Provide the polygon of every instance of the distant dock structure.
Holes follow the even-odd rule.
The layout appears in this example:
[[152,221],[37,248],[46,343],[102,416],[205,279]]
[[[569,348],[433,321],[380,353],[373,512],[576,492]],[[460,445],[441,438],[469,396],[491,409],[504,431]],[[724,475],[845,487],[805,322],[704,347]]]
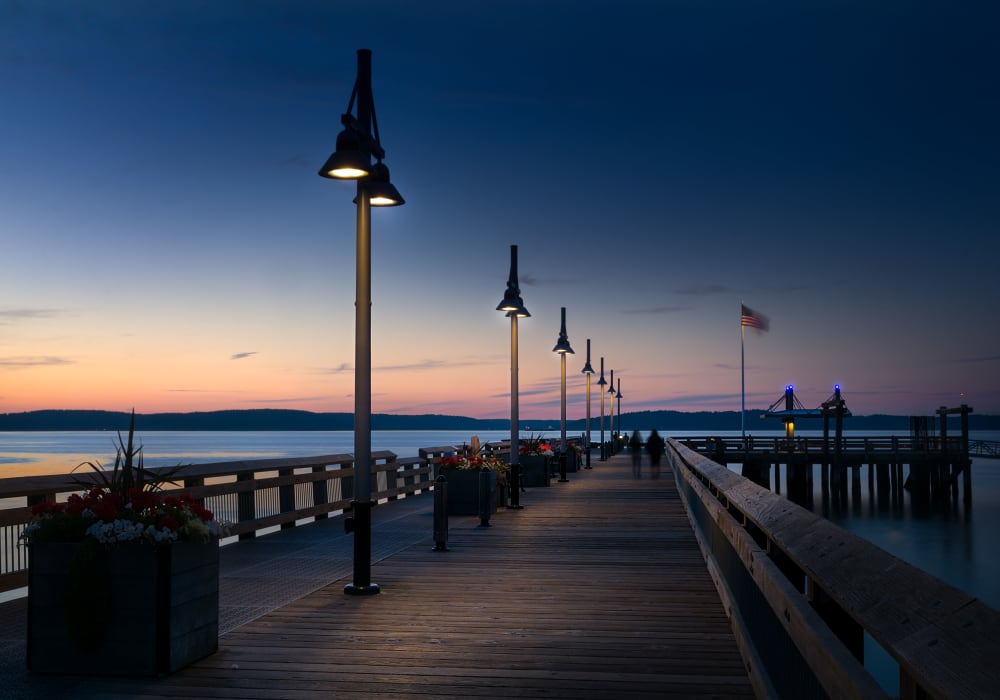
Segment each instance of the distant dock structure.
[[[793,385],[787,385],[783,396],[769,407],[763,416],[780,419],[784,426],[784,437],[675,437],[677,441],[723,465],[741,464],[743,476],[767,488],[772,488],[772,467],[774,471],[774,490],[781,492],[780,468],[784,464],[787,470],[788,498],[799,503],[812,501],[814,466],[818,465],[824,493],[845,499],[849,483],[855,492],[860,492],[861,467],[867,466],[869,492],[901,503],[904,488],[917,503],[958,496],[960,482],[965,503],[972,501],[971,457],[1000,457],[1000,443],[977,441],[969,446],[969,416],[974,410],[965,404],[952,408],[937,408],[939,431],[936,435],[929,432],[927,416],[910,417],[910,436],[844,437],[843,420],[852,415],[837,385],[832,396],[815,409],[804,408],[795,395]],[[795,437],[796,422],[806,419],[823,419],[822,438]],[[959,435],[953,436],[948,433],[948,416],[960,416]]]

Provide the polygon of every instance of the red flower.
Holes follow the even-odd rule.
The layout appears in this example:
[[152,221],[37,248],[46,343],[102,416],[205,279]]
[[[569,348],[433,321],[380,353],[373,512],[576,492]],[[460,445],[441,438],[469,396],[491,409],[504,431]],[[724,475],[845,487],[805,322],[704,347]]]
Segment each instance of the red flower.
[[65,512],[70,515],[79,515],[90,506],[79,494],[73,494],[68,497],[65,508]]
[[32,513],[34,516],[38,516],[61,513],[65,512],[65,506],[64,504],[47,501],[42,501],[32,506]]
[[175,533],[179,528],[180,524],[176,517],[172,515],[164,515],[159,518],[157,525],[158,529],[167,529]]
[[89,504],[90,509],[94,512],[97,517],[107,522],[113,521],[119,513],[120,507],[120,500],[117,494],[104,494],[103,497]]
[[160,499],[159,495],[153,492],[134,488],[130,490],[129,495],[133,510],[139,513],[150,511],[154,511],[160,504]]
[[208,522],[214,520],[214,513],[195,502],[190,505],[190,507],[195,516],[205,522]]

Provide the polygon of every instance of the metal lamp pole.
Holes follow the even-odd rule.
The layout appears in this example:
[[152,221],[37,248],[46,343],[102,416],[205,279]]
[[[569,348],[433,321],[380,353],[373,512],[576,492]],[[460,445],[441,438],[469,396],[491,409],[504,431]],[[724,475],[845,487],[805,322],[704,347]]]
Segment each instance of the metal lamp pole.
[[604,375],[604,358],[603,355],[600,359],[601,372],[598,383],[601,400],[600,438],[600,461],[606,460],[605,439],[605,392],[603,387],[608,385]]
[[566,308],[561,306],[561,327],[557,342],[552,351],[560,354],[561,374],[561,395],[560,452],[560,482],[569,481],[566,477],[567,441],[566,430],[566,354],[575,354],[570,345],[566,330]]
[[510,439],[510,508],[517,509],[522,508],[519,501],[520,484],[519,443],[518,388],[518,318],[531,317],[521,300],[517,270],[517,245],[510,245],[510,268],[507,288],[497,310],[504,311],[511,320],[511,402]]
[[586,438],[586,469],[591,469],[591,380],[591,376],[594,372],[590,362],[590,351],[591,341],[588,337],[587,342],[587,352],[586,361],[582,373],[586,374],[586,427],[585,432]]
[[[380,144],[371,86],[371,50],[361,48],[357,53],[357,76],[346,113],[340,118],[345,129],[338,135],[336,149],[318,173],[324,178],[357,180],[356,252],[355,403],[354,454],[354,487],[351,524],[354,534],[354,580],[343,589],[346,594],[359,595],[378,594],[381,588],[370,580],[371,554],[371,510],[375,504],[371,497],[371,243],[370,210],[371,206],[395,206],[405,203],[396,188],[390,184],[388,168],[382,163],[385,153]],[[350,114],[356,100],[357,116]]]
[[621,402],[622,396],[620,384],[620,376],[618,380],[617,391],[617,408],[619,428],[619,432],[621,432],[621,424],[620,426],[621,418]]
[[615,454],[616,441],[615,424],[614,418],[615,414],[615,390],[614,371],[613,368],[610,372],[611,379],[608,393],[610,394],[609,401],[609,411],[610,415],[609,419],[611,438],[610,457]]

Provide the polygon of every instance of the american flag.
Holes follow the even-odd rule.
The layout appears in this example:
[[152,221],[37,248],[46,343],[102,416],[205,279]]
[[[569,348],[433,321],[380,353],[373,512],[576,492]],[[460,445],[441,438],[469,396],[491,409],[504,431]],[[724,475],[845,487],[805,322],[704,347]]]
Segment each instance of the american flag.
[[745,305],[741,303],[741,326],[754,328],[763,331],[769,330],[769,321],[767,317],[757,312]]

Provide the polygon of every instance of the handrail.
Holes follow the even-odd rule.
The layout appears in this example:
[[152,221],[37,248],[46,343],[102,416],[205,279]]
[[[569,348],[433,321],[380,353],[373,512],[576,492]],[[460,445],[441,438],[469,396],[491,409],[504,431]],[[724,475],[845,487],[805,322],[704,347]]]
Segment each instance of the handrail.
[[1000,458],[1000,441],[982,440],[971,440],[969,446],[970,455],[979,458]]
[[842,436],[838,444],[835,437],[798,436],[790,439],[780,436],[703,436],[674,436],[673,439],[691,449],[701,453],[724,451],[731,452],[758,451],[787,452],[790,448],[800,452],[810,453],[834,452],[838,445],[843,453],[867,454],[877,452],[916,452],[939,451],[961,453],[962,441],[960,437],[947,437],[943,442],[939,436],[933,435],[920,437],[908,436]]
[[[354,459],[348,453],[306,457],[234,461],[147,469],[151,473],[163,475],[173,474],[177,486],[165,488],[165,492],[183,489],[199,500],[222,521],[227,522],[227,535],[244,539],[253,538],[261,531],[272,527],[290,528],[309,518],[322,519],[349,509],[353,495]],[[28,552],[18,537],[31,518],[31,506],[41,501],[64,500],[69,494],[80,492],[96,480],[96,474],[89,471],[66,475],[53,475],[0,478],[0,498],[7,502],[22,500],[21,504],[0,507],[0,593],[27,585]],[[422,449],[420,457],[400,459],[390,451],[372,452],[371,457],[373,501],[384,502],[434,489],[434,457],[426,458]],[[427,448],[430,455],[442,448]]]
[[[828,521],[763,488],[671,439],[667,453],[686,505],[743,650],[763,685],[788,683],[790,659],[771,653],[777,642],[760,638],[760,631],[769,625],[789,639],[822,691],[830,697],[865,698],[886,696],[855,658],[862,655],[865,631],[899,664],[901,697],[975,698],[992,696],[1000,685],[1000,672],[994,660],[1000,656],[1000,612]],[[753,626],[742,622],[747,617],[753,618]]]

